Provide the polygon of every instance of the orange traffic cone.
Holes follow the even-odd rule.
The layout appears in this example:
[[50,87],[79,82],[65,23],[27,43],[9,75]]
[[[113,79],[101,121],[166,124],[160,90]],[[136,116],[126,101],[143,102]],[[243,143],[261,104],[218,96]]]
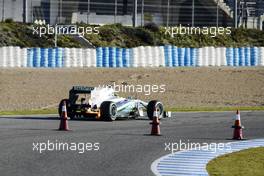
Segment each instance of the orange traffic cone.
[[238,109],[237,111],[235,121],[234,126],[231,127],[234,128],[233,135],[233,139],[236,140],[242,140],[243,138],[242,129],[245,128],[241,125],[240,114]]
[[68,120],[67,113],[66,102],[64,101],[62,108],[62,109],[60,124],[59,130],[63,131],[67,131],[69,130],[68,125]]
[[160,132],[160,125],[159,127],[160,123],[158,115],[158,111],[155,109],[153,116],[153,120],[150,124],[152,125],[151,135],[161,136],[159,135],[161,135]]

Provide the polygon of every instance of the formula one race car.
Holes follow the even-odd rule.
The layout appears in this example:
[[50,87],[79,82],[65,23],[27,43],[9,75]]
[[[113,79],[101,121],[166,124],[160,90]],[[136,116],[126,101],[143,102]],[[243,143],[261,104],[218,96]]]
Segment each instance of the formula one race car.
[[67,111],[68,115],[71,119],[80,118],[94,118],[99,120],[112,121],[119,119],[128,119],[130,118],[135,119],[141,116],[144,116],[144,110],[146,111],[149,119],[152,120],[153,118],[153,114],[155,110],[158,112],[159,118],[163,118],[162,117],[164,113],[164,108],[162,103],[156,100],[153,100],[148,103],[137,99],[129,98],[123,98],[116,95],[113,89],[109,87],[99,88],[80,86],[74,86],[69,92],[69,98],[61,100],[58,110],[60,116],[61,116],[63,103],[66,102]]

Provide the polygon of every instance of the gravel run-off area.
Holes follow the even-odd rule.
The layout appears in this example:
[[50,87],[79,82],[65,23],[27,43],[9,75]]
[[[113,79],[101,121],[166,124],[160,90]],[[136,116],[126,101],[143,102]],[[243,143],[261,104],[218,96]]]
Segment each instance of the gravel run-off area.
[[[246,67],[242,68],[220,67],[199,67],[197,68],[128,68],[116,69],[94,68],[54,69],[0,69],[0,111],[48,108],[55,108],[61,99],[68,97],[68,92],[73,85],[83,85],[90,86],[107,85],[115,83],[117,85],[133,85],[136,91],[145,88],[143,93],[136,93],[130,90],[119,94],[123,96],[128,96],[137,97],[140,99],[148,101],[148,100],[157,99],[163,102],[166,107],[190,108],[191,107],[218,107],[241,106],[264,106],[264,67]],[[154,86],[154,90],[149,96],[149,87],[145,85]]]

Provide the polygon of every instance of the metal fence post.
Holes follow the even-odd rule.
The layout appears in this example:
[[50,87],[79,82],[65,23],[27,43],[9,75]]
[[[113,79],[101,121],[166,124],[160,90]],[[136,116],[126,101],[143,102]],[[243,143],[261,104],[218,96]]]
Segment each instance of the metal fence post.
[[4,17],[5,13],[4,15],[5,11],[4,13],[5,0],[2,0],[2,21],[4,21]]
[[216,23],[217,29],[219,26],[219,0],[217,0],[217,12]]
[[234,4],[235,8],[234,6],[234,24],[235,22],[234,26],[236,29],[238,25],[237,22],[238,22],[237,15],[237,9],[238,11],[237,6],[237,0],[234,0],[235,3]]
[[62,0],[60,0],[60,15],[59,22],[61,25],[62,15]]
[[194,15],[195,5],[194,2],[195,4],[194,0],[192,0],[192,28],[194,25]]
[[117,7],[118,3],[117,5],[117,0],[115,0],[115,5],[114,18],[114,23],[118,22],[117,21],[116,19],[117,17]]
[[27,15],[28,10],[28,6],[27,2],[28,4],[27,0],[23,0],[23,23],[27,23],[28,22],[27,18],[28,14]]
[[138,1],[136,0],[134,0],[134,5],[133,18],[133,27],[136,27],[137,25],[137,7]]
[[31,10],[31,23],[34,23],[34,19],[33,10],[33,0],[31,0],[30,8]]
[[167,7],[167,20],[166,25],[168,28],[169,24],[170,12],[170,0],[168,0]]
[[88,0],[87,3],[87,24],[91,23],[90,22],[90,18],[89,20],[90,16],[90,0]]
[[141,26],[145,25],[144,24],[144,0],[141,0],[142,4],[141,2]]
[[57,47],[57,42],[58,38],[57,29],[57,24],[55,24],[55,31],[54,36],[55,34],[54,39],[54,45],[56,49]]

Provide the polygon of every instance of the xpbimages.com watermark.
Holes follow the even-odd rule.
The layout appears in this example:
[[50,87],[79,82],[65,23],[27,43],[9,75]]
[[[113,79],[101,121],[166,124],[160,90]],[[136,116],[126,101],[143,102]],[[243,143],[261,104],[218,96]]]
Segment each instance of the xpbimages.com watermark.
[[180,24],[179,26],[171,27],[165,27],[165,35],[168,35],[172,37],[173,38],[177,36],[178,34],[183,35],[209,35],[214,38],[215,37],[219,35],[231,35],[231,27],[223,28],[225,27],[197,27],[183,26]]
[[37,35],[40,37],[44,36],[45,35],[79,35],[83,36],[87,34],[87,35],[92,34],[99,34],[99,27],[92,27],[90,26],[86,27],[74,25],[54,25],[54,26],[47,24],[49,25],[37,25],[32,27],[33,35]]
[[41,142],[33,142],[32,145],[32,150],[41,154],[42,153],[49,151],[49,152],[60,151],[72,151],[82,154],[86,152],[93,151],[99,151],[100,149],[100,143],[98,142],[93,143],[87,142],[65,142],[59,141],[57,140],[53,141],[47,140],[49,141]]
[[139,84],[125,84],[127,83],[118,84],[114,82],[113,81],[112,85],[100,85],[97,87],[102,88],[111,88],[117,93],[144,93],[144,95],[148,96],[154,93],[164,93],[166,90],[166,85],[164,84],[159,85],[153,84],[147,84],[143,85]]
[[210,151],[214,152],[224,150],[231,150],[231,146],[230,143],[208,143],[204,142],[202,143],[190,142],[189,140],[185,141],[180,140],[179,142],[165,143],[164,142],[165,148],[164,146],[165,151],[169,151],[172,153],[179,152],[177,151],[189,150],[193,150]]

